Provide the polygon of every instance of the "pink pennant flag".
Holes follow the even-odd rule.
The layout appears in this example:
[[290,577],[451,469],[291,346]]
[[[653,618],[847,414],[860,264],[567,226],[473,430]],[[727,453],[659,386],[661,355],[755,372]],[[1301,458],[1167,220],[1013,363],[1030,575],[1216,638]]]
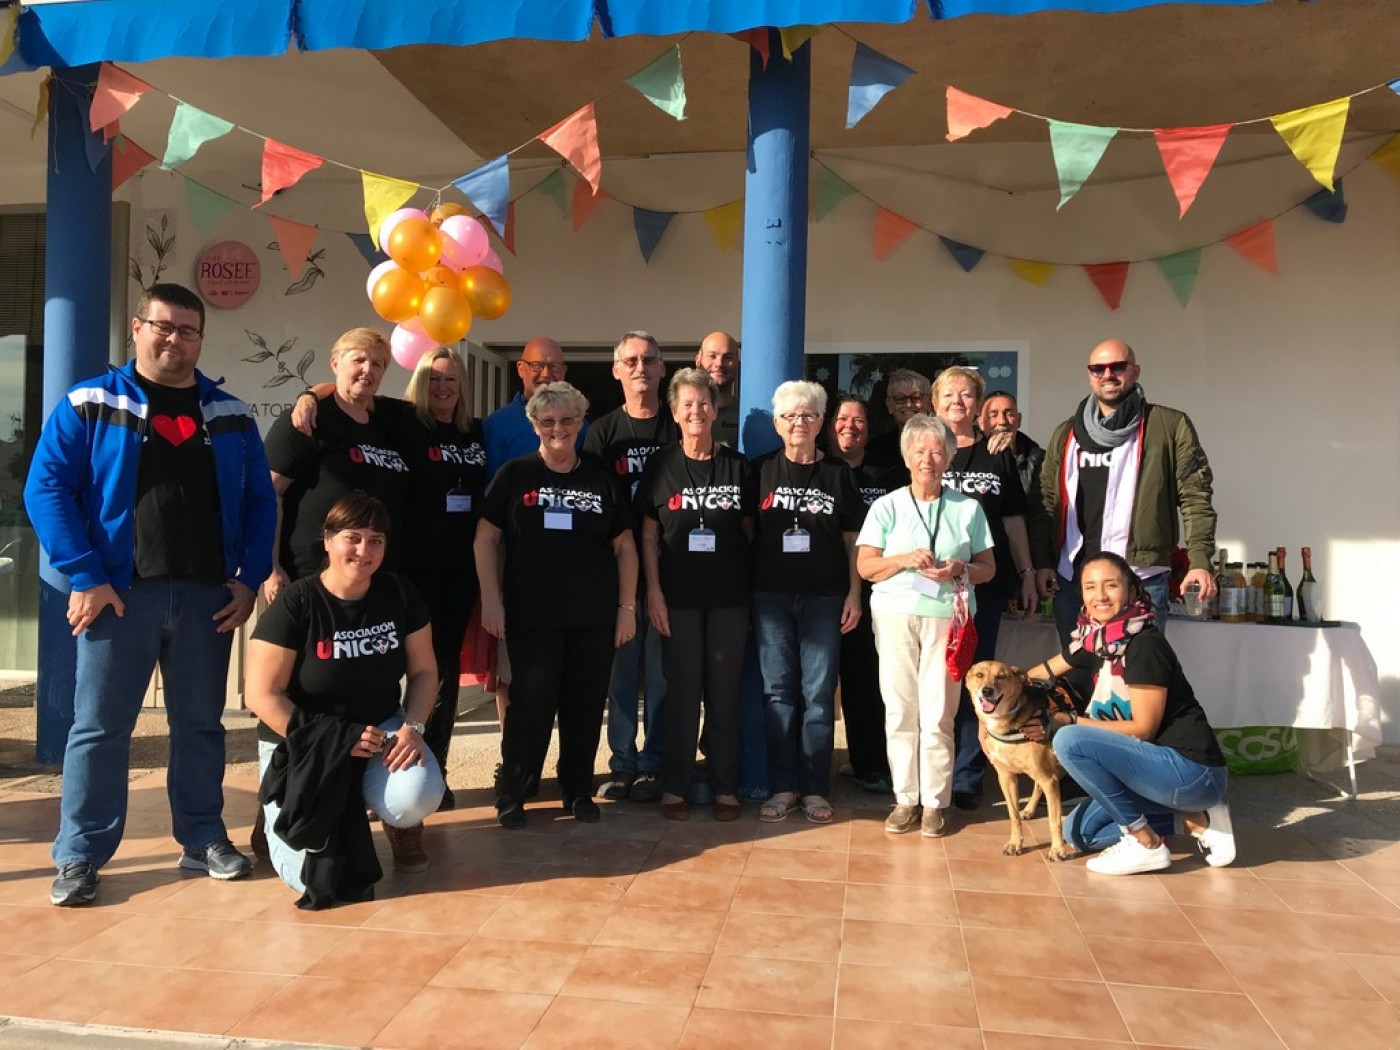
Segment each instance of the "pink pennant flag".
[[115,139],[115,147],[112,152],[112,188],[114,192],[135,173],[157,160],[154,156],[124,136]]
[[1154,135],[1166,171],[1179,204],[1180,212],[1179,217],[1183,217],[1194,202],[1200,187],[1214,164],[1232,125],[1224,125],[1154,130]]
[[151,85],[109,63],[102,63],[89,113],[90,129],[95,131],[106,126],[119,119],[134,106],[143,94],[152,89]]
[[306,174],[322,165],[323,158],[291,147],[271,139],[265,139],[262,161],[262,198],[255,207],[260,207],[281,190],[294,185]]
[[766,27],[758,27],[739,32],[728,34],[734,39],[746,43],[759,54],[761,62],[761,68],[766,70],[770,54],[770,30]]
[[948,131],[946,137],[949,142],[959,140],[974,131],[988,126],[1012,114],[1014,110],[964,92],[950,85],[946,89]]
[[1225,239],[1226,243],[1238,253],[1268,272],[1279,274],[1273,219],[1267,219],[1261,222],[1231,235]]
[[880,261],[884,261],[919,227],[913,222],[883,207],[877,206],[875,224],[873,249],[875,258]]
[[1083,268],[1110,309],[1116,311],[1119,307],[1131,263],[1123,261],[1105,263],[1084,265]]
[[608,196],[604,193],[594,193],[589,191],[587,183],[580,179],[575,182],[572,198],[572,225],[575,232],[579,231],[585,225],[592,213],[600,202]]
[[601,158],[597,135],[596,115],[594,104],[590,102],[552,128],[536,137],[560,154],[577,171],[587,180],[594,194],[598,193],[601,177]]
[[305,266],[307,258],[318,236],[319,228],[268,214],[267,217],[277,239],[279,250],[293,280],[299,278]]

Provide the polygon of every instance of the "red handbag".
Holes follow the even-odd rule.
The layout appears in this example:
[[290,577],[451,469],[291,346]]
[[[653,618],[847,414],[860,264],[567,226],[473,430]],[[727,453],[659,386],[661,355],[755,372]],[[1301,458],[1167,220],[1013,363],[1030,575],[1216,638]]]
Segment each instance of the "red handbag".
[[954,610],[945,654],[948,672],[954,681],[961,681],[973,663],[978,643],[978,636],[974,621],[968,608],[966,579],[958,579],[955,583],[953,606]]

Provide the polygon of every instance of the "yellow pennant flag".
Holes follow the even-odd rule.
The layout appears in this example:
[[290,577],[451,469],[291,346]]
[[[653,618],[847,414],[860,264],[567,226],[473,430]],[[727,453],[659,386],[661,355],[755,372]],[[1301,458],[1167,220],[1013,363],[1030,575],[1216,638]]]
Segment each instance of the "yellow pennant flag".
[[418,184],[376,175],[362,170],[362,178],[364,205],[370,236],[378,246],[380,227],[384,219],[410,199],[420,188]]
[[4,65],[14,53],[19,14],[18,5],[13,5],[0,15],[0,66]]
[[1400,178],[1400,135],[1395,135],[1386,144],[1373,154],[1371,159],[1394,177]]
[[794,26],[779,29],[782,52],[785,59],[791,61],[794,53],[804,44],[820,32],[821,26]]
[[49,114],[50,104],[50,90],[53,76],[50,72],[41,81],[36,109],[30,132],[30,139],[34,138],[40,125]]
[[1350,98],[1344,98],[1269,117],[1271,123],[1300,162],[1304,164],[1319,182],[1330,190],[1334,190],[1333,175],[1349,111]]
[[713,233],[721,252],[726,252],[733,244],[743,216],[743,200],[737,200],[732,202],[706,210],[703,214]]
[[1039,287],[1043,287],[1055,269],[1055,264],[1052,263],[1011,258],[1009,264],[1011,270],[1019,276]]

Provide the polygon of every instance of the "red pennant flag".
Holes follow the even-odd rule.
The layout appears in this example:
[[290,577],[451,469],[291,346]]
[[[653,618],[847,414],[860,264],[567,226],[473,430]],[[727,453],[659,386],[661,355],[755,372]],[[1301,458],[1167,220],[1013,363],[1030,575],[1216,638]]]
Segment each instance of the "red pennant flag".
[[1105,263],[1084,265],[1083,268],[1111,310],[1116,311],[1119,307],[1131,263],[1124,261]]
[[101,130],[104,145],[110,145],[113,139],[117,137],[121,132],[120,121],[116,120],[102,127]]
[[91,130],[95,131],[106,126],[119,119],[134,106],[143,94],[153,89],[150,84],[108,63],[103,63],[100,68],[89,116]]
[[964,92],[950,85],[946,90],[947,110],[947,140],[951,142],[962,138],[974,131],[985,127],[1012,114],[1014,110]]
[[266,203],[279,191],[295,184],[307,173],[323,164],[323,158],[277,142],[268,138],[264,143],[262,162],[262,196],[256,207]]
[[582,180],[576,180],[572,198],[573,228],[575,232],[582,229],[596,207],[607,195],[603,193],[593,193],[589,191],[587,183]]
[[875,258],[880,261],[887,259],[909,235],[919,228],[915,223],[883,207],[877,205],[873,247]]
[[300,276],[312,247],[316,240],[319,232],[318,228],[268,214],[267,217],[274,231],[280,252],[293,280]]
[[156,160],[154,156],[124,136],[120,136],[116,141],[112,154],[112,188],[114,192],[135,173]]
[[1222,125],[1188,128],[1160,129],[1153,131],[1168,177],[1181,208],[1179,217],[1183,217],[1194,201],[1201,185],[1214,164],[1232,125]]
[[770,31],[768,27],[759,27],[743,31],[729,34],[733,38],[748,45],[759,54],[761,62],[761,68],[766,70],[770,55]]
[[1233,234],[1226,238],[1226,243],[1237,252],[1244,257],[1270,273],[1278,274],[1277,252],[1272,218]]
[[597,135],[596,115],[594,105],[590,102],[552,128],[536,137],[557,152],[588,181],[594,193],[598,193],[601,177],[601,158]]

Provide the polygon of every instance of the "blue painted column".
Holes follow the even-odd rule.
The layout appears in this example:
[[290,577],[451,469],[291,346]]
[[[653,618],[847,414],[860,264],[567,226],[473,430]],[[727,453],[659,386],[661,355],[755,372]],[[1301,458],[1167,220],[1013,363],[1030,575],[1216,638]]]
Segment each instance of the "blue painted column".
[[[102,373],[108,361],[111,275],[111,153],[105,149],[95,171],[90,167],[87,144],[93,134],[88,127],[91,93],[100,67],[91,65],[71,68],[54,68],[50,95],[46,216],[43,399],[46,413],[52,411],[75,381]],[[55,571],[41,552],[37,702],[37,760],[48,764],[61,761],[72,721],[76,649],[66,617],[69,588],[65,577]]]
[[758,53],[750,48],[748,165],[746,179],[742,300],[740,396],[741,448],[749,457],[776,448],[779,442],[771,420],[771,395],[780,382],[803,377],[807,264],[810,79],[810,43],[804,43],[789,62],[783,58],[777,31],[770,31],[770,58],[766,70]]

